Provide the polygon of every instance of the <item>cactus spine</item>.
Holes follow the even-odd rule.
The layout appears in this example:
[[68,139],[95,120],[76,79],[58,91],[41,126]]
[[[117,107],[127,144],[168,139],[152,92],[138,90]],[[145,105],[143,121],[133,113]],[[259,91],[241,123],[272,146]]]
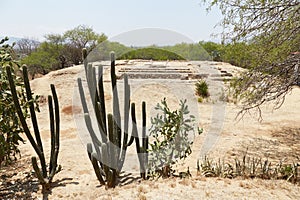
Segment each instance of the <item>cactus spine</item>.
[[[103,66],[97,66],[98,76],[96,79],[96,68],[87,62],[87,53],[86,49],[83,49],[83,55],[85,72],[88,88],[93,106],[94,112],[97,120],[98,132],[93,130],[90,114],[88,109],[81,78],[78,78],[79,93],[83,108],[86,125],[92,139],[92,143],[87,144],[87,151],[97,177],[100,183],[107,186],[108,188],[115,187],[119,173],[120,173],[124,163],[127,149],[133,142],[136,136],[128,134],[129,124],[130,98],[130,86],[128,82],[128,76],[124,73],[124,120],[123,131],[121,128],[121,119],[117,79],[115,71],[115,57],[114,53],[111,53],[111,68],[110,70],[113,106],[112,114],[106,114],[103,80]],[[101,134],[98,138],[96,133]]]
[[[40,161],[41,167],[41,171],[38,166],[36,157],[32,157],[32,164],[35,172],[39,180],[43,187],[43,190],[49,188],[51,183],[54,176],[58,171],[57,161],[59,150],[59,129],[60,125],[59,108],[58,100],[56,92],[54,85],[50,85],[52,93],[52,97],[50,94],[48,97],[49,112],[50,122],[51,146],[49,169],[47,170],[46,162],[44,152],[37,121],[33,100],[32,93],[29,82],[27,68],[26,66],[23,66],[23,75],[26,92],[27,102],[28,100],[32,124],[35,137],[35,139],[32,135],[29,129],[26,121],[21,109],[19,102],[15,84],[13,80],[11,68],[7,66],[6,70],[15,107],[16,107],[17,113],[24,131],[29,141],[37,154]],[[54,106],[52,105],[54,101]]]

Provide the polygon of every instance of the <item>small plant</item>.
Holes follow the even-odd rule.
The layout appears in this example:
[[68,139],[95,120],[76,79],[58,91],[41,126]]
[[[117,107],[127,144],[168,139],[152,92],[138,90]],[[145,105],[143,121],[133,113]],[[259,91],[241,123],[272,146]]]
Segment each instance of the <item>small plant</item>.
[[54,85],[49,85],[51,86],[52,96],[50,94],[48,97],[50,124],[51,142],[50,161],[47,169],[46,161],[39,129],[36,115],[35,110],[34,101],[30,87],[28,76],[27,67],[23,65],[23,72],[24,84],[26,91],[26,99],[29,106],[30,116],[32,123],[35,139],[30,131],[26,121],[26,118],[20,105],[19,98],[13,76],[10,65],[6,69],[7,75],[15,109],[26,136],[37,154],[41,165],[41,170],[38,166],[37,160],[36,156],[32,157],[32,164],[36,175],[38,179],[41,184],[44,191],[50,188],[52,180],[55,174],[60,170],[60,166],[57,165],[57,162],[59,150],[59,140],[60,124],[59,107],[58,100],[56,92]]
[[274,179],[284,179],[290,181],[294,183],[299,182],[300,179],[298,169],[300,165],[298,163],[288,164],[283,164],[281,160],[278,164],[272,164],[268,159],[264,160],[260,158],[251,157],[244,155],[241,159],[235,158],[233,163],[228,162],[226,163],[219,159],[217,162],[212,160],[205,156],[203,160],[197,162],[197,168],[198,174],[208,177],[237,178],[235,177],[251,178]]
[[199,80],[195,85],[196,89],[195,90],[196,95],[201,96],[199,97],[205,98],[209,97],[208,85],[205,80]]
[[199,102],[197,103],[203,103],[203,98],[202,97],[198,97],[197,101]]
[[167,104],[165,97],[155,108],[159,113],[153,118],[151,120],[152,125],[149,131],[150,136],[152,136],[153,141],[150,145],[149,154],[149,171],[150,175],[155,176],[169,177],[175,172],[173,168],[174,163],[175,165],[178,161],[184,159],[190,155],[192,151],[191,149],[192,141],[189,140],[189,135],[194,132],[194,123],[195,119],[193,115],[189,115],[189,111],[185,101],[180,101],[180,110],[171,111]]

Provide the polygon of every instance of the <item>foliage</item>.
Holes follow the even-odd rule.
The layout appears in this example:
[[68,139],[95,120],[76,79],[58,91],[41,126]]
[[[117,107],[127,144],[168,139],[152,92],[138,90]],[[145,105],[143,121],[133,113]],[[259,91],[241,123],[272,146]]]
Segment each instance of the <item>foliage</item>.
[[198,45],[201,45],[205,50],[212,58],[213,61],[221,61],[221,55],[223,52],[223,46],[224,45],[213,42],[206,42],[202,41],[198,43],[200,44]]
[[83,48],[87,49],[88,53],[93,50],[96,46],[107,39],[107,35],[106,37],[103,33],[101,35],[94,32],[92,28],[85,25],[79,25],[73,29],[66,31],[63,36],[68,48],[74,52],[71,53],[75,56],[71,59],[73,63],[73,64],[78,65],[81,61],[82,63],[82,55],[81,53]]
[[63,35],[57,34],[49,34],[45,36],[46,41],[41,43],[37,48],[22,59],[22,63],[29,66],[29,71],[33,76],[37,73],[47,74],[50,71],[59,69],[70,66],[74,64],[77,65],[83,62],[81,52],[82,48],[87,48],[89,52],[93,50],[96,46],[108,38],[103,34],[98,34],[93,31],[93,29],[84,25],[79,25],[73,29],[66,31]]
[[154,176],[157,175],[165,177],[168,177],[174,173],[173,168],[174,164],[178,163],[180,160],[184,159],[190,155],[192,151],[191,149],[192,141],[189,140],[190,134],[193,134],[194,128],[194,123],[195,119],[193,115],[189,115],[189,111],[185,101],[180,101],[180,106],[179,110],[171,111],[167,104],[165,97],[161,102],[161,104],[158,103],[155,109],[160,112],[153,118],[151,118],[151,122],[152,126],[149,130],[149,134],[152,138],[150,139],[151,143],[150,142],[149,157],[149,164],[148,168],[150,175]]
[[33,52],[27,56],[23,58],[21,62],[29,66],[29,70],[30,74],[34,76],[37,73],[45,74],[53,70],[60,69],[62,64],[59,60],[60,55],[62,54],[63,46],[61,45],[51,43],[47,42],[42,42],[35,52]]
[[149,59],[156,60],[184,60],[184,58],[172,52],[167,51],[162,49],[157,48],[153,48],[149,47],[151,48],[144,48],[133,50],[129,52],[122,55],[121,56],[119,59],[140,59],[151,60]]
[[209,54],[200,44],[195,44],[182,43],[178,44],[173,45],[175,46],[171,46],[161,47],[161,48],[179,55],[185,59],[188,60],[211,60],[211,56]]
[[251,53],[252,52],[254,48],[253,45],[245,43],[246,42],[235,42],[237,43],[228,44],[224,46],[222,54],[222,60],[225,62],[227,62],[233,65],[245,68],[250,68],[254,61],[254,58]]
[[[142,59],[163,60],[211,60],[211,57],[205,50],[201,45],[197,44],[179,43],[181,44],[176,44],[172,46],[156,46],[154,45],[147,47],[135,50],[131,48],[124,49],[122,53],[125,54],[124,56],[121,54],[116,53],[118,54],[116,55],[120,55],[120,59],[138,59],[138,58]],[[132,52],[129,51],[131,50]]]
[[254,55],[253,57],[253,53],[256,47],[257,46],[251,43],[241,42],[237,42],[225,44],[220,44],[212,42],[207,42],[201,41],[203,42],[199,42],[212,58],[215,61],[220,61],[229,63],[235,66],[241,67],[244,68],[251,68],[251,67],[254,63],[256,61]]
[[0,97],[0,153],[0,166],[3,162],[6,164],[16,159],[16,157],[20,152],[18,148],[19,142],[24,142],[20,135],[23,131],[17,116],[15,115],[16,109],[14,106],[12,97],[5,69],[8,65],[12,67],[12,75],[15,82],[18,87],[17,95],[20,100],[21,107],[22,111],[27,118],[28,116],[26,111],[28,106],[24,97],[24,86],[20,78],[15,75],[18,69],[20,68],[18,63],[15,59],[15,55],[13,50],[13,46],[8,45],[3,43],[9,39],[5,38],[0,41]]
[[277,179],[282,179],[290,181],[294,183],[299,182],[300,178],[298,172],[299,164],[295,163],[292,164],[284,163],[281,161],[276,164],[272,164],[268,159],[263,160],[260,158],[251,157],[244,155],[241,159],[235,158],[233,162],[225,162],[220,160],[216,161],[209,159],[206,155],[202,161],[198,160],[197,165],[197,170],[200,175],[207,177],[215,177],[230,178],[230,179],[238,177],[247,178]]
[[201,96],[199,97],[205,98],[209,97],[208,85],[205,80],[200,80],[195,84],[196,90],[195,88],[196,95]]
[[88,58],[87,58],[89,62],[102,61],[106,60],[110,60],[110,52],[114,51],[116,57],[119,58],[123,55],[133,50],[133,49],[117,42],[113,42],[106,40],[99,44],[89,53]]
[[[224,42],[230,42],[234,43],[243,41],[251,47],[246,54],[247,59],[246,64],[250,70],[243,73],[240,78],[236,79],[233,83],[234,86],[233,91],[243,102],[241,115],[252,109],[256,108],[260,111],[259,107],[264,103],[269,102],[273,102],[275,107],[280,107],[284,100],[286,94],[292,89],[294,85],[299,85],[299,57],[300,35],[298,34],[300,31],[300,2],[297,0],[273,0],[275,1],[256,0],[222,0],[218,1],[212,0],[202,0],[209,3],[208,10],[213,6],[218,6],[224,16],[221,24],[224,29],[222,36]],[[239,53],[245,50],[242,47]],[[251,63],[248,62],[249,56]]]

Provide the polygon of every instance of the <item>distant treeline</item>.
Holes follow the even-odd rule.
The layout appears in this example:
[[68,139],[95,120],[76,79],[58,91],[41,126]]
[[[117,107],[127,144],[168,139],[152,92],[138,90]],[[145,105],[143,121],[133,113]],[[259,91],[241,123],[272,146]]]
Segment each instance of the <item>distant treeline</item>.
[[51,71],[82,63],[82,57],[81,52],[84,47],[89,51],[88,60],[91,61],[109,60],[110,51],[114,51],[117,59],[136,59],[159,60],[210,60],[226,62],[242,67],[249,67],[251,62],[252,62],[250,53],[252,48],[256,48],[251,44],[242,43],[223,44],[201,41],[202,42],[192,44],[182,43],[171,46],[156,46],[154,45],[146,47],[128,47],[117,42],[109,42],[106,35],[95,33],[92,28],[82,25],[68,31],[63,34],[49,34],[45,36],[46,41],[40,43],[29,39],[25,39],[19,40],[15,46],[16,51],[19,56],[21,64],[27,64],[29,71],[33,76],[37,73],[45,74]]

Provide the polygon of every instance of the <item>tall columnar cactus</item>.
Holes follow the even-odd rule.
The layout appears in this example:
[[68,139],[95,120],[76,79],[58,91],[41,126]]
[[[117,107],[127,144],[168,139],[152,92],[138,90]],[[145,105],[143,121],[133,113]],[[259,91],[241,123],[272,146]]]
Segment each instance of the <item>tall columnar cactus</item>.
[[[127,149],[133,142],[134,138],[138,138],[136,130],[130,137],[128,133],[129,125],[130,95],[130,87],[128,81],[128,76],[124,74],[124,123],[122,131],[120,108],[116,74],[115,73],[115,58],[114,53],[111,53],[111,85],[113,97],[113,107],[112,114],[106,114],[106,110],[104,94],[103,79],[103,66],[98,66],[98,70],[86,61],[87,51],[83,48],[83,55],[85,72],[88,88],[93,106],[94,112],[97,120],[98,130],[96,131],[93,129],[92,124],[91,117],[89,112],[81,79],[78,77],[78,83],[80,96],[83,108],[86,125],[92,139],[92,143],[87,144],[87,151],[97,177],[100,183],[109,187],[115,187],[119,173],[120,173],[124,163]],[[143,122],[143,124],[146,124],[146,117]],[[98,76],[96,78],[96,72],[98,72]]]
[[[10,67],[7,67],[6,70],[14,103],[19,118],[22,126],[27,137],[32,146],[37,154],[40,161],[41,167],[41,171],[38,166],[36,157],[32,157],[32,164],[35,172],[44,190],[49,188],[51,183],[54,176],[59,170],[59,168],[57,164],[57,160],[59,151],[59,134],[60,124],[59,107],[58,100],[54,84],[50,85],[52,93],[52,97],[50,94],[48,97],[49,112],[50,122],[51,144],[50,161],[48,171],[47,169],[45,157],[41,138],[34,106],[33,99],[28,77],[27,67],[23,65],[23,75],[26,92],[27,102],[28,100],[32,124],[35,137],[33,137],[29,129],[25,118],[21,109],[17,94],[16,87],[15,83],[14,83]],[[54,101],[54,106],[52,105]]]

